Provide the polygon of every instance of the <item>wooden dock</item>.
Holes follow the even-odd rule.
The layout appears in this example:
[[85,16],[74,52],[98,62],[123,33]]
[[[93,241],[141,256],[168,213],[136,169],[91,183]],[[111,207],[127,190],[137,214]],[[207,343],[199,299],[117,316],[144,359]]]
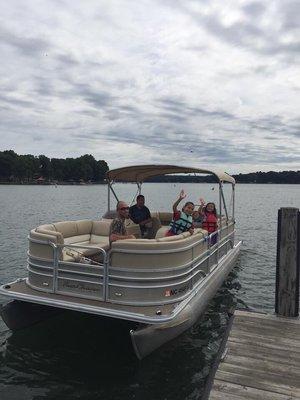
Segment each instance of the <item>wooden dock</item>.
[[226,347],[222,351],[224,359],[219,358],[210,379],[211,383],[206,395],[209,400],[283,400],[300,399],[300,322],[299,318],[294,319],[243,311],[236,311],[228,338],[225,338]]

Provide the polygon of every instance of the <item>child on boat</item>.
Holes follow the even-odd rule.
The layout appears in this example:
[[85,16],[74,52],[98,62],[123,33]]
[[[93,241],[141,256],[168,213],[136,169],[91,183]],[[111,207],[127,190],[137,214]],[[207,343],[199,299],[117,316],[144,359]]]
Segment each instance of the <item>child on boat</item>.
[[192,215],[193,219],[193,224],[195,228],[202,228],[203,217],[199,212],[198,210],[195,210]]
[[165,236],[172,236],[180,234],[184,232],[189,231],[192,235],[194,231],[193,219],[192,215],[194,210],[194,203],[190,202],[186,202],[181,211],[177,210],[177,207],[182,200],[186,197],[184,190],[181,190],[179,197],[173,205],[173,218],[170,224],[170,229],[166,232]]
[[[205,206],[205,202],[201,197],[200,200],[200,206],[198,210],[199,214],[203,218],[202,225],[202,229],[203,229],[207,230],[209,235],[218,230],[218,226],[217,213],[215,203],[211,202],[208,202]],[[213,245],[216,243],[217,239],[217,234],[211,236],[211,239],[210,244]]]

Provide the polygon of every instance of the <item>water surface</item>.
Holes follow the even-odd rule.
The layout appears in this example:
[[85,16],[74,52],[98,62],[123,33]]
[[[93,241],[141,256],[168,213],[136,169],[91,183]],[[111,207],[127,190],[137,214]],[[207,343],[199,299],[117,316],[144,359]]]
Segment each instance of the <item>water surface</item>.
[[[61,314],[45,322],[12,334],[0,319],[0,400],[59,399],[160,399],[200,399],[206,377],[217,350],[228,320],[227,312],[232,305],[273,313],[274,305],[277,212],[279,208],[288,206],[299,207],[300,189],[298,185],[238,185],[236,191],[237,240],[243,240],[241,255],[236,267],[210,304],[206,313],[191,329],[153,353],[142,361],[138,361],[132,353],[126,322],[118,323],[112,320],[70,312]],[[100,185],[86,186],[0,186],[0,237],[1,249],[0,280],[1,284],[26,275],[25,269],[28,231],[40,224],[69,219],[98,219],[106,210],[107,187]],[[149,209],[169,211],[180,190],[184,188],[192,201],[196,202],[199,197],[218,202],[218,191],[215,184],[168,184],[153,183],[142,186]],[[137,187],[130,184],[119,184],[116,188],[121,198],[130,203]],[[230,194],[226,189],[226,196],[230,204]],[[5,302],[5,298],[0,298],[0,302]]]

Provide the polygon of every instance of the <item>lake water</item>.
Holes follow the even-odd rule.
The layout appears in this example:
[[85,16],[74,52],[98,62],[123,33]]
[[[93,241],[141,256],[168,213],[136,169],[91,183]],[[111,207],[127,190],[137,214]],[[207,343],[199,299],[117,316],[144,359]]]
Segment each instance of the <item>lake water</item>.
[[[205,315],[189,330],[141,361],[137,360],[131,350],[127,324],[91,316],[68,312],[37,325],[12,334],[0,319],[0,400],[31,399],[100,399],[187,400],[200,399],[208,372],[219,345],[228,320],[227,312],[233,304],[240,308],[252,308],[270,313],[274,312],[277,212],[280,207],[300,207],[300,187],[296,185],[236,185],[236,202],[237,239],[243,240],[241,255],[236,267],[211,302]],[[68,219],[98,219],[106,210],[107,187],[100,185],[88,186],[11,186],[1,185],[0,190],[0,239],[1,247],[0,284],[5,283],[26,275],[27,232],[39,224]],[[201,197],[211,201],[217,201],[217,186],[213,184],[168,184],[151,183],[143,185],[143,191],[150,209],[168,211],[182,187],[188,194],[188,198],[195,202]],[[118,184],[116,189],[122,199],[130,203],[137,187],[130,184]],[[4,303],[5,299],[0,297],[0,302]],[[231,196],[227,192],[228,202]]]

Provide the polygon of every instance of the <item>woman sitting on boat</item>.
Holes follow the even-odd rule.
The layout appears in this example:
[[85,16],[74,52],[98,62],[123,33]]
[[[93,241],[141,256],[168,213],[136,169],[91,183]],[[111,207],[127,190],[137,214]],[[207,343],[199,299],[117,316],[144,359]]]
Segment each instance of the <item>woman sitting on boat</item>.
[[[198,211],[201,216],[202,216],[203,220],[202,225],[202,229],[203,229],[207,230],[209,235],[218,230],[218,226],[217,213],[215,203],[211,202],[208,202],[205,206],[205,202],[201,197],[200,199],[200,206]],[[211,236],[211,240],[210,244],[213,245],[216,243],[217,239],[217,234]]]
[[180,234],[184,232],[189,231],[192,235],[194,231],[193,219],[192,215],[194,210],[194,203],[190,202],[186,202],[181,211],[177,210],[177,207],[182,200],[186,197],[184,190],[181,190],[179,197],[173,205],[173,218],[170,224],[170,229],[167,231],[165,236],[172,236]]

